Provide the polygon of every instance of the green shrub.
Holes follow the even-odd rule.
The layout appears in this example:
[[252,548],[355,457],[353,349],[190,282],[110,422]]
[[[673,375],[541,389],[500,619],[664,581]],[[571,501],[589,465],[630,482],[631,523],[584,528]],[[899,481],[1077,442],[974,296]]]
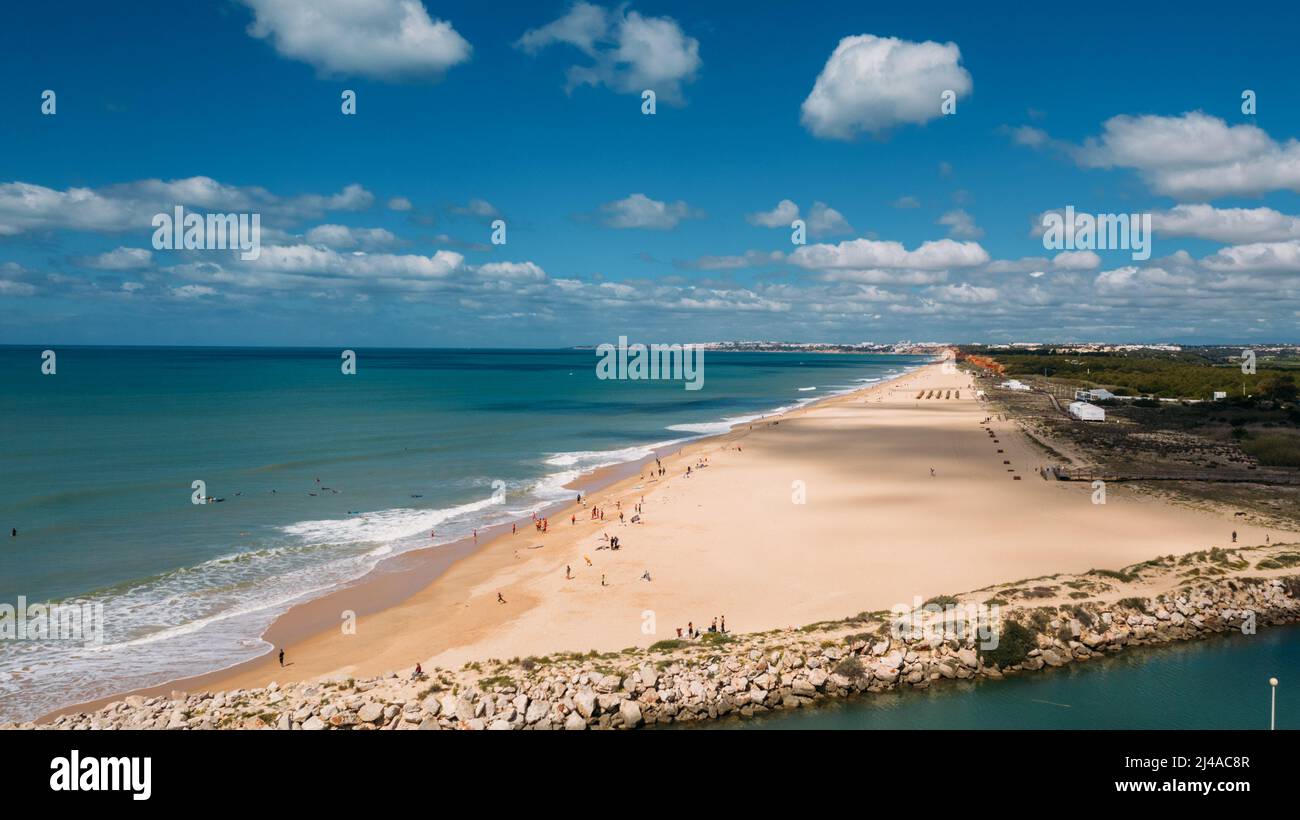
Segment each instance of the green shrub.
[[834,672],[851,680],[855,680],[865,675],[865,669],[856,656],[849,656],[844,659],[835,667]]
[[986,665],[996,665],[1003,668],[1021,663],[1036,646],[1036,632],[1012,620],[1003,621],[999,631],[997,646],[991,649],[979,648],[977,652]]

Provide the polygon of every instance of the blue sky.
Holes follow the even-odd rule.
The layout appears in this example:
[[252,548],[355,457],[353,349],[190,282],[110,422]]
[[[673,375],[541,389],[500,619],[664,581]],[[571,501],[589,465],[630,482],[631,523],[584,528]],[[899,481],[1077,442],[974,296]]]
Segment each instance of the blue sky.
[[[672,341],[759,338],[811,341],[975,340],[1296,341],[1300,299],[1300,88],[1295,81],[1296,11],[1281,3],[1235,5],[1230,12],[1175,3],[1092,7],[1087,15],[1028,10],[1021,4],[903,4],[636,3],[230,0],[225,2],[100,4],[48,2],[9,9],[0,49],[0,343],[548,346],[632,339]],[[1120,249],[1057,256],[1032,230],[1042,213],[1070,206],[1087,213],[1152,213],[1156,228],[1150,260]],[[156,250],[150,217],[178,205],[202,212],[260,212],[262,257],[249,263],[223,250]],[[812,230],[804,247],[790,243],[793,208]],[[507,222],[507,244],[489,245],[492,218]],[[657,113],[641,114],[641,89],[657,89]],[[940,90],[956,89],[956,114],[940,114]],[[342,90],[357,92],[357,115],[340,113]],[[41,114],[43,90],[56,92],[56,114]],[[1257,113],[1242,113],[1242,90],[1256,92]]]

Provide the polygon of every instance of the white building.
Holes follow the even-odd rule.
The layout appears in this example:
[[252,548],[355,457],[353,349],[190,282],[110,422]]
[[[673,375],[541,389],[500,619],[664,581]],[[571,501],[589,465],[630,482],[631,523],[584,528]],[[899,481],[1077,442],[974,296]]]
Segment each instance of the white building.
[[1000,388],[1022,391],[1031,391],[1031,387],[1017,380],[1011,379],[1000,384]]
[[1116,395],[1105,389],[1080,389],[1075,391],[1075,400],[1086,402],[1093,401],[1103,401],[1116,398]]
[[1105,412],[1103,408],[1081,401],[1076,401],[1068,404],[1068,411],[1071,416],[1077,419],[1085,421],[1105,421]]

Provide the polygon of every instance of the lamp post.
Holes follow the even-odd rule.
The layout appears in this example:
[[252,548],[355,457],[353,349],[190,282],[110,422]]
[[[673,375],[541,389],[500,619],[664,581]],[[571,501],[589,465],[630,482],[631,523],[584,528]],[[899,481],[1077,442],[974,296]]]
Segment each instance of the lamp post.
[[1271,702],[1270,725],[1270,730],[1275,730],[1276,701],[1276,688],[1278,684],[1278,679],[1275,677],[1270,677],[1269,682],[1271,689]]

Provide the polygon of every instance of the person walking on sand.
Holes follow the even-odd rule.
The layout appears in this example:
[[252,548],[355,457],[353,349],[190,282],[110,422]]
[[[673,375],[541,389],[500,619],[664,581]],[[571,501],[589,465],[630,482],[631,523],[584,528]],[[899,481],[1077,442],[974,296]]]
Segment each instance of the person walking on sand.
[[566,580],[572,579],[571,569],[571,565],[566,565]]
[[720,619],[720,630],[723,634],[726,632],[725,619],[725,615],[722,615]]
[[502,604],[506,604],[506,600],[505,600],[500,592],[498,592],[497,595],[497,599],[498,603]]
[[1232,533],[1232,543],[1236,543],[1237,541],[1237,532],[1234,530]]
[[603,587],[607,586],[605,574],[602,574],[602,578],[601,583],[602,587]]
[[516,523],[512,523],[512,535],[516,534],[517,532],[517,525]]
[[930,469],[930,474],[933,478],[936,474],[935,470],[932,466]]
[[278,655],[279,665],[282,669],[284,666],[284,662],[285,654],[283,648],[280,648]]

